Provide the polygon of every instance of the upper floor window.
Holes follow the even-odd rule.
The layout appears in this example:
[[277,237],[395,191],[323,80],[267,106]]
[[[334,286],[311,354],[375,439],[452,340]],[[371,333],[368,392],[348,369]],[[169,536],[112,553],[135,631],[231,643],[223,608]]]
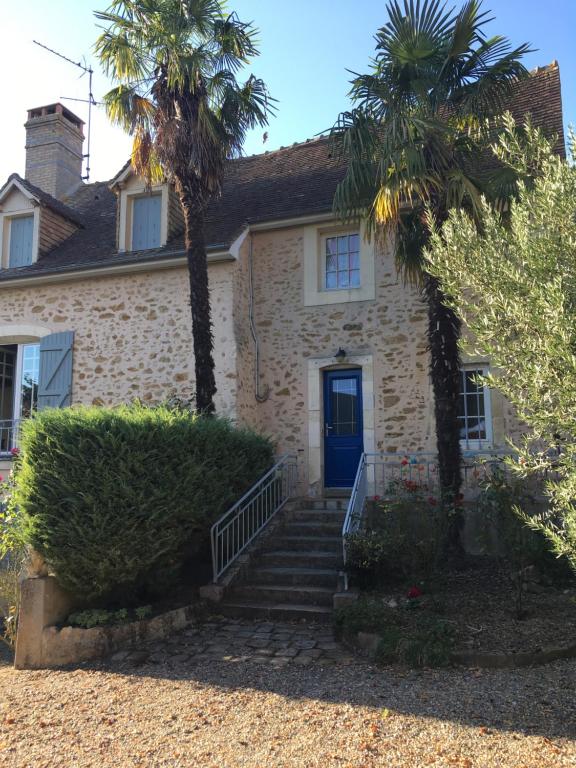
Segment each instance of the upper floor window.
[[33,250],[34,218],[33,214],[32,215],[20,216],[9,219],[9,250],[8,267],[10,268],[26,266],[31,264],[33,260]]
[[132,201],[132,227],[131,250],[135,251],[160,247],[161,243],[161,224],[162,194],[153,194],[151,195],[134,197]]
[[360,238],[358,233],[352,233],[335,236],[324,237],[325,263],[325,290],[331,290],[357,288],[361,286],[360,271]]
[[460,436],[461,441],[466,444],[474,444],[492,442],[492,432],[490,398],[490,392],[481,379],[488,373],[488,368],[484,366],[467,366],[461,370],[461,378],[459,412]]

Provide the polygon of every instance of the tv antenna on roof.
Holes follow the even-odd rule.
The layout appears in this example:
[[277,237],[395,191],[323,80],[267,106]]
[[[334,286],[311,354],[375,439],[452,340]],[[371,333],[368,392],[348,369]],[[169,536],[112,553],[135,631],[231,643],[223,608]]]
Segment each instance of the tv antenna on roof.
[[35,44],[53,54],[82,70],[84,74],[88,74],[88,99],[80,99],[60,96],[61,99],[82,102],[88,104],[87,137],[87,152],[82,156],[86,160],[85,175],[81,178],[88,182],[90,177],[90,153],[91,131],[91,119],[92,107],[100,104],[95,99],[92,91],[93,71],[91,64],[87,66],[81,62],[77,62],[37,41],[33,40]]

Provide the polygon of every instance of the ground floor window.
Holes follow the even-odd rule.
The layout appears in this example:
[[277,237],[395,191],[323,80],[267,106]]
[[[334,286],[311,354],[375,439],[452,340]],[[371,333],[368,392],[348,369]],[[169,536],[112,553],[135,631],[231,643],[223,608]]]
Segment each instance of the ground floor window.
[[481,379],[488,373],[488,367],[480,365],[465,366],[461,371],[460,399],[459,408],[460,439],[465,446],[477,448],[492,441],[492,431],[490,401],[490,392]]
[[39,373],[40,347],[39,343],[30,343],[18,345],[0,345],[0,453],[7,453],[15,446],[19,421],[30,416],[37,409]]

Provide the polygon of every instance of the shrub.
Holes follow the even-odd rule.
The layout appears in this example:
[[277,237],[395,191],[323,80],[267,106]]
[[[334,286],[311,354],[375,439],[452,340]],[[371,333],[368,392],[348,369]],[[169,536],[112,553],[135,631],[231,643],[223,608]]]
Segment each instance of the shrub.
[[368,517],[367,528],[347,537],[347,567],[361,588],[378,587],[387,579],[405,578],[409,576],[419,576],[429,579],[433,577],[445,552],[449,525],[449,514],[426,489],[408,481],[394,484],[388,490],[386,499],[377,502]]
[[15,502],[21,511],[25,541],[43,556],[63,587],[87,599],[107,598],[123,604],[153,594],[153,585],[168,589],[185,560],[207,542],[210,524],[247,490],[273,462],[273,449],[270,441],[246,429],[237,429],[224,419],[199,417],[168,407],[149,408],[137,404],[111,409],[91,407],[45,410],[23,425],[21,465],[16,477]]
[[[516,410],[520,421],[527,427],[523,438],[516,441],[517,461],[509,460],[509,467],[523,482],[547,474],[548,509],[538,515],[523,515],[526,523],[546,536],[558,556],[564,557],[576,574],[576,320],[576,165],[558,156],[556,138],[547,138],[528,122],[518,130],[511,115],[506,116],[506,130],[494,150],[499,160],[524,182],[518,184],[516,199],[511,201],[505,215],[485,201],[473,219],[465,211],[453,211],[440,231],[434,231],[427,254],[427,268],[441,281],[444,294],[470,331],[474,352],[488,358],[496,373],[487,379],[490,386],[499,389]],[[570,151],[574,159],[576,136],[570,135]]]
[[[493,471],[488,479],[484,482],[477,500],[477,505],[485,520],[483,533],[488,544],[491,537],[495,535],[498,546],[498,560],[508,569],[515,602],[515,610],[517,618],[524,618],[523,596],[526,585],[525,576],[530,570],[528,566],[535,566],[538,572],[542,572],[550,579],[562,582],[570,579],[571,573],[566,561],[559,560],[553,555],[551,544],[540,530],[531,528],[525,521],[525,517],[532,518],[536,513],[538,501],[529,484],[525,481],[520,481],[515,475],[501,471]],[[518,514],[518,509],[522,509],[522,516]]]

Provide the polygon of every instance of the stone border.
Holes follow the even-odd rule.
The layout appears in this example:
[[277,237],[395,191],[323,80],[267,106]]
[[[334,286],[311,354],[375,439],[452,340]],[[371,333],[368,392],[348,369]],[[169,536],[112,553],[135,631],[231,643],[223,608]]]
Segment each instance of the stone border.
[[118,651],[150,641],[159,641],[183,629],[196,621],[196,610],[194,606],[184,606],[150,618],[121,625],[104,626],[87,629],[66,626],[60,628],[56,625],[63,621],[75,607],[74,599],[60,588],[53,576],[25,579],[21,585],[21,604],[14,666],[18,669],[45,669],[77,664],[106,656]]
[[[509,669],[544,665],[557,660],[576,658],[576,643],[566,647],[557,648],[552,647],[542,651],[518,653],[516,654],[477,652],[452,652],[451,657],[451,662],[456,665],[489,669]],[[345,643],[373,660],[381,639],[379,635],[372,633],[360,632],[355,636],[345,636]]]

